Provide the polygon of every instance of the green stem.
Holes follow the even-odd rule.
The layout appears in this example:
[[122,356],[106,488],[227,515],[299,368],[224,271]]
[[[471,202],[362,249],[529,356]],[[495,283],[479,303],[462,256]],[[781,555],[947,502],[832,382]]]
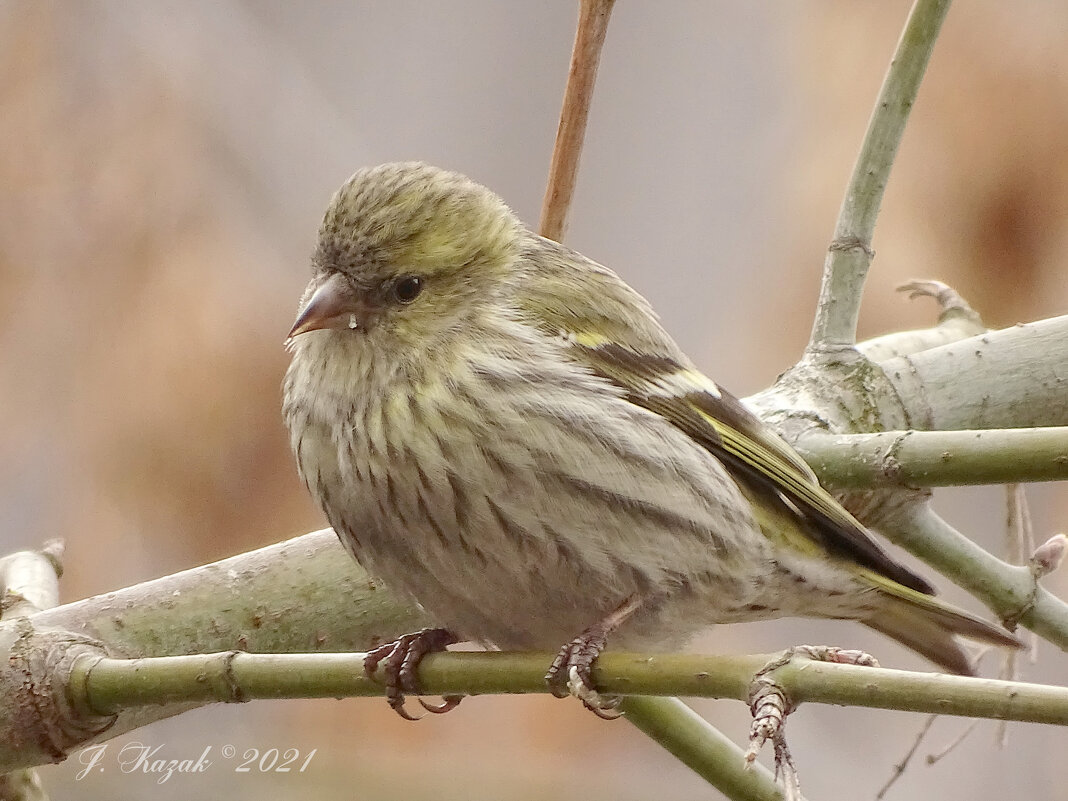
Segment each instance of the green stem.
[[908,550],[981,600],[1004,620],[1018,622],[1064,651],[1068,651],[1068,604],[1041,587],[1027,567],[1011,565],[997,558],[957,531],[925,505],[909,507],[894,517],[879,523],[878,529],[894,542]]
[[628,721],[634,725],[729,798],[738,801],[779,801],[783,796],[771,773],[757,762],[748,769],[744,766],[744,751],[717,729],[676,698],[631,696],[624,699],[621,707]]
[[949,0],[917,0],[912,9],[885,78],[843,201],[834,235],[825,263],[818,307],[808,351],[840,349],[854,344],[863,284],[873,256],[871,245],[874,228],[893,161],[941,26],[950,5]]
[[[83,656],[73,662],[68,691],[79,708],[107,715],[132,704],[159,704],[233,702],[262,699],[382,695],[382,684],[362,675],[363,654],[256,654],[224,653],[128,660]],[[791,700],[1068,725],[1068,688],[1064,687],[826,663],[796,657],[773,674]],[[680,654],[657,655],[608,652],[600,657],[593,673],[597,689],[610,694],[728,698],[747,702],[752,677],[775,657],[770,655],[716,656]],[[419,681],[427,694],[502,694],[547,692],[543,676],[552,653],[482,652],[433,653],[420,664]]]

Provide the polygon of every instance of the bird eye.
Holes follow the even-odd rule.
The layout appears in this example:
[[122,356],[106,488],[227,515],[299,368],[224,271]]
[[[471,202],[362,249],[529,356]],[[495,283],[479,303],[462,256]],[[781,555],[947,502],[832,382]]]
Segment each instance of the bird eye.
[[415,300],[422,291],[424,287],[424,281],[418,276],[404,276],[394,284],[393,291],[394,297],[400,302],[405,304],[410,303]]

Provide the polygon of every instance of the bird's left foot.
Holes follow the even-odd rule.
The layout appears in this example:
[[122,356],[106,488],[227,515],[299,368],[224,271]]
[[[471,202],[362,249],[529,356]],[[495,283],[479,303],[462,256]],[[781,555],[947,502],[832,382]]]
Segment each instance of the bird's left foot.
[[753,719],[745,762],[746,767],[750,767],[765,744],[770,740],[774,747],[776,775],[782,778],[785,798],[801,798],[797,772],[785,736],[786,719],[794,707],[786,692],[775,680],[773,672],[799,657],[817,661],[872,667],[880,666],[875,658],[863,651],[842,649],[830,646],[813,646],[803,645],[790,648],[766,664],[755,674],[749,690],[749,704]]
[[[405,707],[406,694],[419,695],[420,689],[416,671],[421,660],[429,653],[445,651],[448,645],[459,642],[459,638],[450,631],[440,628],[427,628],[401,637],[394,641],[381,646],[367,653],[364,660],[364,672],[373,679],[378,668],[382,664],[387,701],[390,707],[404,719],[415,721],[423,716],[412,716]],[[442,714],[455,708],[462,700],[460,696],[444,696],[441,704],[434,705],[418,699],[423,708],[434,714]]]
[[545,681],[554,696],[562,698],[572,695],[582,701],[585,707],[602,719],[611,720],[621,717],[622,712],[618,709],[623,697],[603,695],[593,688],[592,673],[593,664],[606,647],[608,636],[632,615],[643,604],[643,599],[636,595],[630,597],[603,620],[587,629],[560,650],[545,677]]

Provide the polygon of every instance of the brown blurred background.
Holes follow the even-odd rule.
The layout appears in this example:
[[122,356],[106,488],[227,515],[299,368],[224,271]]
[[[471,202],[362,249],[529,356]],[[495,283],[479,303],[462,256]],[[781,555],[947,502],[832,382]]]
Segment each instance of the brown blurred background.
[[[493,187],[527,220],[536,224],[577,13],[574,3],[239,1],[54,2],[10,0],[0,5],[0,441],[0,553],[60,535],[67,539],[66,601],[116,588],[318,528],[324,523],[295,477],[278,410],[286,334],[302,287],[319,217],[333,190],[358,166],[414,157],[458,169]],[[796,359],[807,337],[824,252],[870,109],[909,3],[642,3],[620,0],[609,29],[568,242],[614,268],[649,297],[693,359],[738,394],[751,394]],[[937,277],[955,285],[995,327],[1065,312],[1068,223],[1068,6],[1036,0],[1022,6],[975,0],[951,11],[887,191],[861,323],[863,336],[930,323],[933,304],[905,301],[892,287],[911,277]],[[541,698],[472,699],[456,713],[409,726],[374,701],[260,703],[199,711],[130,735],[173,759],[199,755],[204,746],[319,749],[304,774],[234,774],[232,761],[158,785],[152,776],[122,775],[110,756],[105,771],[77,780],[77,760],[41,771],[55,798],[251,798],[642,799],[708,798],[717,795],[624,722],[607,725],[567,703]],[[932,768],[917,762],[888,798],[1050,798],[1063,796],[1065,730],[1014,725],[1007,749],[994,749],[992,724],[982,724],[960,748]],[[907,714],[807,707],[792,719],[791,740],[808,797],[873,797],[922,723]],[[911,656],[850,624],[792,622],[717,629],[696,645],[707,650],[768,650],[807,640],[868,647],[889,665],[920,666]],[[999,547],[1004,492],[989,488],[941,492],[940,509],[989,547]],[[1068,502],[1063,483],[1032,491],[1038,536],[1062,529]],[[748,713],[736,702],[697,702],[696,707],[741,742]],[[1045,647],[1027,678],[1063,682],[1065,657]],[[944,719],[920,756],[951,741],[965,724]]]

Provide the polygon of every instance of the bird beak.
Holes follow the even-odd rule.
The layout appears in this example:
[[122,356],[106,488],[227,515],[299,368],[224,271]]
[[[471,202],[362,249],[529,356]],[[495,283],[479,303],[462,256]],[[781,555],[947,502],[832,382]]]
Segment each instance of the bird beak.
[[357,296],[351,284],[342,273],[334,273],[321,283],[315,290],[299,314],[288,335],[288,340],[310,331],[325,329],[350,329],[360,327],[360,320],[366,310]]

